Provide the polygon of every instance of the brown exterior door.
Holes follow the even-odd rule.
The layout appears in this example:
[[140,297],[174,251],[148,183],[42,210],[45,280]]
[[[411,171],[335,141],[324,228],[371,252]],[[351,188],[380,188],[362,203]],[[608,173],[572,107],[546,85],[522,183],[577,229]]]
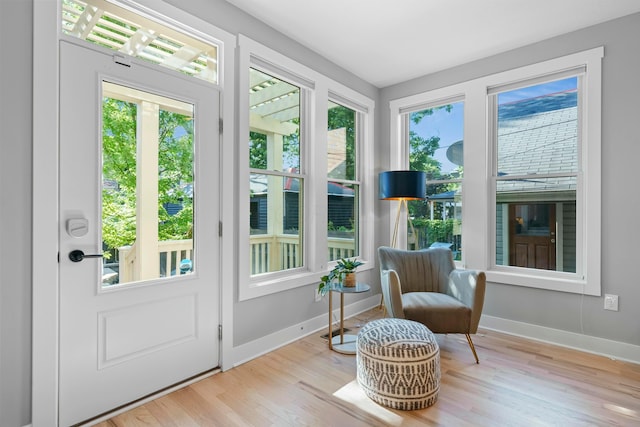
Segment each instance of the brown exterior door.
[[510,229],[509,265],[521,267],[551,270],[556,270],[556,207],[554,203],[519,204],[515,203],[509,205],[509,219]]

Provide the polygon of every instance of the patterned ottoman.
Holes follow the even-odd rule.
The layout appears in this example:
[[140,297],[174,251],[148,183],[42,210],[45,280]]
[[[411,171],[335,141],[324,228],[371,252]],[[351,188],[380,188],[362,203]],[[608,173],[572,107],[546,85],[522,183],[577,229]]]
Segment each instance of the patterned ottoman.
[[436,401],[440,386],[440,366],[439,347],[432,332],[423,324],[405,319],[387,318],[369,322],[359,332],[357,338],[357,380],[367,396],[377,403],[394,409],[407,410],[417,410],[433,405]]

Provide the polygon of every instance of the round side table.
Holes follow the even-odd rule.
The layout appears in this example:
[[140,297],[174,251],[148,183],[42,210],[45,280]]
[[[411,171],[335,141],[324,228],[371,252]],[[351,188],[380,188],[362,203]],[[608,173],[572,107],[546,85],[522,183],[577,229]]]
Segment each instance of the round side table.
[[[344,294],[350,294],[367,292],[371,289],[369,285],[364,283],[356,283],[356,286],[352,287],[347,287],[337,284],[331,286],[329,294],[329,329],[328,333],[329,349],[343,354],[356,355],[356,345],[357,335],[348,334],[344,334]],[[340,334],[333,337],[332,328],[332,296],[333,292],[340,293]]]

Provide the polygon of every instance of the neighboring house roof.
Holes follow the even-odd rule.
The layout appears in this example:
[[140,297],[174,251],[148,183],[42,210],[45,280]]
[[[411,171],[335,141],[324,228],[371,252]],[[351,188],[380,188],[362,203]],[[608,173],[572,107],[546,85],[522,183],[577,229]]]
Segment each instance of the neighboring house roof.
[[429,200],[450,201],[454,200],[455,197],[457,193],[457,191],[450,190],[452,191],[448,191],[436,194],[428,197]]
[[[498,176],[519,175],[546,174],[576,172],[578,168],[577,143],[577,91],[567,91],[501,105],[498,112],[499,119],[498,138]],[[548,191],[563,191],[576,189],[575,178],[546,178],[538,180],[533,179],[506,181],[499,182],[499,192]]]
[[[503,177],[511,175],[544,175],[558,173],[574,172],[578,171],[577,140],[577,91],[571,90],[499,105],[498,114],[499,119],[498,136],[498,176]],[[510,180],[498,181],[498,194],[533,192],[563,192],[576,190],[576,179],[572,177]],[[451,191],[430,196],[429,200],[452,201],[455,195]],[[456,143],[461,149],[462,141]]]

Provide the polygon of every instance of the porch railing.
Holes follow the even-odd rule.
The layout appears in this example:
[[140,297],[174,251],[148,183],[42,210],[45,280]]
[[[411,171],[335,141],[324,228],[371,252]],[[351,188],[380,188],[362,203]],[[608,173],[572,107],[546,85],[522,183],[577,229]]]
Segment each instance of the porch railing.
[[[252,235],[250,238],[250,260],[251,274],[258,274],[298,267],[302,264],[302,255],[300,251],[299,239],[298,235],[284,234],[280,235]],[[329,260],[336,260],[342,258],[353,257],[355,253],[355,247],[353,239],[344,238],[328,237],[328,250]]]
[[[250,240],[250,248],[249,253],[251,270],[251,274],[257,274],[293,268],[302,265],[302,254],[300,248],[298,235],[282,234],[280,235],[251,235]],[[192,251],[193,243],[191,239],[162,241],[158,243],[158,255],[160,263],[159,277],[166,277],[180,274],[180,262],[184,259],[192,259]],[[139,268],[137,258],[136,243],[132,245],[119,248],[119,283],[125,283],[140,280]],[[342,258],[353,257],[355,253],[354,243],[353,239],[328,237],[328,250],[329,260],[336,260]]]
[[[167,240],[158,242],[159,272],[159,277],[166,277],[180,274],[180,262],[184,259],[192,259],[193,243],[191,239],[183,240]],[[119,283],[125,283],[135,281],[140,279],[139,266],[137,260],[136,242],[132,246],[119,247]]]

